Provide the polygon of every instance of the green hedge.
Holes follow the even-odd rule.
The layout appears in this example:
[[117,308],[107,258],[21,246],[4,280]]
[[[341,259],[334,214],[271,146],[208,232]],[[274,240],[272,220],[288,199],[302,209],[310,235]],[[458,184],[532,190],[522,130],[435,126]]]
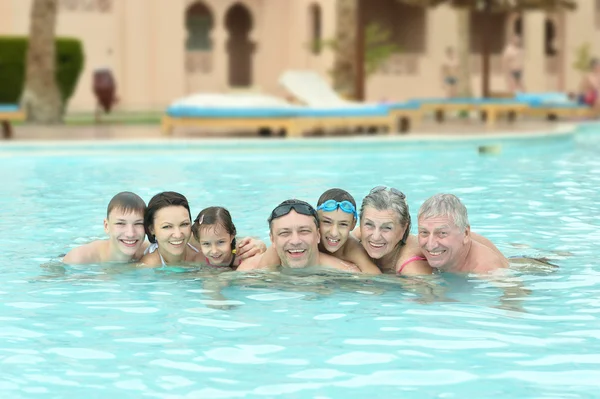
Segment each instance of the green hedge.
[[[28,37],[6,36],[0,36],[0,103],[19,103],[24,88],[26,72],[26,57],[28,42]],[[56,38],[56,78],[65,104],[72,95],[77,85],[83,66],[84,58],[83,47],[80,40],[69,38]]]

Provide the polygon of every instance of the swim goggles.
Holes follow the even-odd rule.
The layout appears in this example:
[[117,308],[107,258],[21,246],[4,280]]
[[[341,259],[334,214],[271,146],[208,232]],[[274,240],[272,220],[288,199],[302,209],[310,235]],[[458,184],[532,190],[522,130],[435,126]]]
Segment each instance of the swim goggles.
[[[398,195],[401,199],[405,199],[406,198],[405,194],[398,190],[392,187],[390,187],[389,189],[392,194]],[[371,190],[369,194],[377,193],[378,192],[387,190],[388,188],[387,186],[377,186]]]
[[293,202],[281,204],[274,209],[268,219],[269,224],[275,219],[287,215],[293,209],[299,214],[310,216],[314,217],[318,227],[318,215],[315,209],[309,204],[303,201],[297,200]]
[[346,200],[339,202],[331,199],[324,202],[319,206],[318,205],[317,210],[321,210],[329,212],[335,211],[339,207],[342,211],[346,213],[353,214],[358,221],[358,214],[354,205],[350,202]]

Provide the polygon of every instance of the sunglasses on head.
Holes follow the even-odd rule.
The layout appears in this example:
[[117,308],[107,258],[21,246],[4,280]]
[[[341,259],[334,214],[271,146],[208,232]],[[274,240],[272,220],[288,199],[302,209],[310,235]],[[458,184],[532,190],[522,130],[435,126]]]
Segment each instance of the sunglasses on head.
[[[390,187],[389,190],[391,193],[397,195],[403,199],[407,198],[406,197],[405,194],[398,190],[392,187]],[[389,188],[386,186],[377,186],[371,190],[369,194],[372,194],[378,192],[387,190]]]
[[268,220],[269,224],[273,220],[280,217],[284,216],[291,212],[292,209],[298,213],[303,215],[315,217],[318,220],[317,214],[314,208],[308,204],[302,203],[292,203],[280,205],[273,210]]
[[330,212],[337,210],[337,208],[341,209],[343,212],[351,214],[358,220],[358,215],[355,206],[350,202],[345,200],[340,202],[331,199],[322,203],[316,210],[321,210],[325,211]]

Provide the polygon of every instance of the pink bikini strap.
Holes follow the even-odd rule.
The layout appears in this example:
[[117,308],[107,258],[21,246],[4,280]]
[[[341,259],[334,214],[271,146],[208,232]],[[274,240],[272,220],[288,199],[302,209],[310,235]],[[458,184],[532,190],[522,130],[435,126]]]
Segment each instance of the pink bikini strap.
[[400,267],[397,271],[396,274],[401,274],[401,273],[405,266],[414,261],[418,261],[425,260],[427,259],[421,256],[413,256],[405,261]]

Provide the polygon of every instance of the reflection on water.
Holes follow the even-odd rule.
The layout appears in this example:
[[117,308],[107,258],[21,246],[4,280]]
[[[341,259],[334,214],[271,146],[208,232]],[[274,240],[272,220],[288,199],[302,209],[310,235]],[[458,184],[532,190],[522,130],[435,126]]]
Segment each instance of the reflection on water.
[[[468,145],[442,151],[412,146],[409,150],[379,144],[361,148],[340,145],[339,151],[296,148],[267,152],[222,153],[218,169],[212,156],[164,151],[153,153],[151,166],[144,154],[37,156],[18,155],[0,158],[0,169],[9,170],[0,186],[0,364],[1,398],[72,397],[234,398],[238,397],[329,398],[401,397],[406,398],[595,398],[600,362],[597,352],[600,329],[600,268],[597,259],[600,171],[598,135],[587,134],[570,143],[504,145],[501,154],[482,157]],[[379,183],[396,187],[406,192],[413,218],[421,202],[435,192],[456,192],[466,204],[472,229],[492,240],[508,256],[517,256],[508,272],[488,278],[440,274],[421,278],[370,277],[333,273],[241,273],[205,268],[170,267],[155,270],[120,264],[64,267],[55,256],[103,234],[102,225],[107,201],[118,191],[134,190],[147,200],[157,192],[167,189],[185,193],[195,211],[210,205],[228,206],[240,235],[255,235],[268,242],[266,218],[273,207],[288,197],[314,201],[329,187],[344,187],[359,199]]]

